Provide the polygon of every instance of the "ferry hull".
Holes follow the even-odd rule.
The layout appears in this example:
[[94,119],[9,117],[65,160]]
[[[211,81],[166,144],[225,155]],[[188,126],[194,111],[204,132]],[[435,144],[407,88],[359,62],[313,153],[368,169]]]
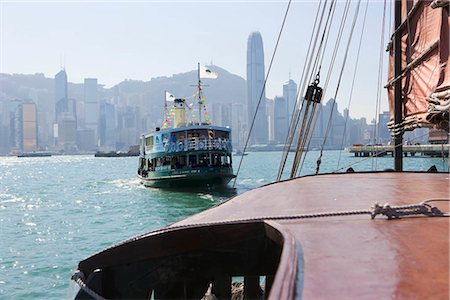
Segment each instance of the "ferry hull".
[[168,188],[188,188],[201,187],[212,188],[223,187],[227,185],[236,175],[230,174],[222,174],[218,173],[214,174],[208,173],[203,174],[175,175],[162,176],[160,177],[146,177],[138,176],[141,180],[142,184],[147,187]]

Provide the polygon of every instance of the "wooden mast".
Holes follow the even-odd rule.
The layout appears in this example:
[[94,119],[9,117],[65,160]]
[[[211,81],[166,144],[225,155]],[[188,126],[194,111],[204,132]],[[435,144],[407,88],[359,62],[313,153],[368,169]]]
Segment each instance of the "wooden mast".
[[[395,25],[394,46],[394,78],[399,78],[402,71],[401,68],[401,53],[402,49],[401,44],[402,43],[401,38],[402,38],[401,33],[398,29],[401,25],[401,16],[402,0],[395,0]],[[403,121],[402,108],[402,79],[395,80],[394,89],[394,119],[395,129]],[[403,141],[403,134],[404,133],[400,132],[394,136],[394,167],[395,171],[403,171],[403,149],[402,145]]]

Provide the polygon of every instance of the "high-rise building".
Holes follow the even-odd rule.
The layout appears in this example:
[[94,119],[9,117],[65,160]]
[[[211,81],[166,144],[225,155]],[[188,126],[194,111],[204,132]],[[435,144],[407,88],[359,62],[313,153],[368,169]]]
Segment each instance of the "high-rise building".
[[68,92],[67,75],[64,69],[63,69],[56,74],[54,79],[55,85],[55,117],[57,121],[59,114],[69,111],[68,110]]
[[10,150],[11,145],[10,144],[10,112],[9,103],[10,101],[0,96],[0,154],[7,154]]
[[254,32],[249,35],[247,46],[247,92],[248,114],[248,120],[249,128],[252,121],[260,100],[261,100],[256,116],[255,122],[252,131],[250,138],[250,144],[267,144],[268,138],[268,123],[266,113],[266,100],[264,88],[265,73],[263,44],[260,32]]
[[85,78],[84,81],[84,94],[85,116],[85,128],[90,129],[94,131],[94,142],[97,146],[98,136],[99,109],[99,107],[97,92],[98,86],[97,79],[93,78]]
[[37,133],[37,115],[36,104],[32,102],[27,102],[19,105],[17,113],[17,138],[18,146],[22,152],[30,152],[38,150]]
[[280,143],[284,144],[286,140],[287,135],[289,126],[289,117],[287,101],[284,97],[275,97],[274,102],[274,140],[276,143]]
[[116,126],[115,109],[114,105],[103,100],[100,105],[100,114],[99,135],[100,147],[111,149],[111,150],[115,149],[116,139]]
[[71,152],[75,150],[77,122],[76,103],[75,99],[69,99],[68,94],[67,72],[63,69],[55,75],[55,107],[54,138],[55,144],[59,149]]
[[283,86],[283,96],[286,101],[287,108],[288,112],[288,122],[290,122],[291,121],[295,105],[296,105],[297,89],[297,85],[293,80],[289,79]]

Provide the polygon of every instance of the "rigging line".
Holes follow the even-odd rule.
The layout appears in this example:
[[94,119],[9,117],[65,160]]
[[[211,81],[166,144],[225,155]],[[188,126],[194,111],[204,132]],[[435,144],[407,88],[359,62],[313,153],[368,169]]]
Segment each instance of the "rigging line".
[[358,1],[357,7],[356,7],[353,21],[349,35],[349,36],[341,69],[339,76],[335,93],[332,105],[328,122],[326,131],[323,142],[318,159],[317,160],[316,174],[318,174],[320,168],[321,160],[323,154],[323,150],[327,140],[327,138],[331,129],[333,112],[336,102],[336,100],[340,86],[348,55],[348,53],[352,39],[354,30],[358,16],[361,1]]
[[[309,135],[309,130],[311,126],[311,123],[314,118],[314,113],[315,115],[317,105],[313,105],[312,111],[305,109],[303,116],[302,129],[304,129],[306,123],[306,131],[303,131],[298,135],[299,139],[297,145],[294,161],[292,165],[291,172],[291,178],[295,177],[298,170],[298,167],[302,157],[306,140]],[[320,44],[318,50],[316,54],[316,58],[314,62],[313,69],[316,68],[322,51],[327,47],[322,47],[328,32],[331,24],[334,18],[335,4],[335,0],[331,4],[328,14],[327,20],[324,27]],[[308,83],[312,81],[312,76],[316,73],[312,72],[310,76],[309,80],[303,82],[303,86],[304,92]],[[317,72],[317,77],[319,74],[321,66],[319,66]],[[300,111],[296,118],[301,118],[301,111]],[[296,127],[297,129],[299,119],[297,119]],[[305,121],[308,116],[308,122]],[[303,101],[307,101],[304,98]],[[309,107],[309,105],[306,106]]]
[[[373,145],[379,143],[379,118],[381,98],[382,80],[384,57],[385,31],[386,23],[386,0],[384,0],[383,18],[382,19],[381,34],[379,54],[378,69],[377,92],[375,115],[374,141]],[[376,170],[377,166],[377,157],[376,155],[372,163],[372,170]]]
[[313,81],[314,76],[320,72],[321,67],[324,54],[326,49],[329,33],[331,30],[331,25],[334,18],[334,13],[336,8],[335,1],[332,1],[326,21],[323,31],[318,50],[317,49],[316,57],[313,64],[313,69],[309,76],[308,80],[306,81],[306,85]]
[[392,2],[389,6],[389,24],[388,22],[389,30],[389,37],[393,36],[392,35],[392,28],[394,27],[389,25],[392,24],[392,8],[394,1],[392,1]]
[[[286,9],[280,30],[277,39],[266,76],[263,85],[259,99],[252,121],[247,137],[245,145],[242,152],[244,154],[247,148],[250,138],[252,130],[253,129],[256,118],[258,111],[260,105],[265,91],[266,85],[272,66],[278,47],[281,37],[287,18],[289,10],[291,3],[292,0],[289,0]],[[234,180],[233,187],[234,188],[236,183],[238,174],[239,174],[242,163],[244,156],[245,155],[242,155],[238,167],[236,174],[236,176]]]
[[[340,171],[348,168],[355,165],[365,161],[373,158],[373,156],[378,155],[384,154],[391,150],[386,150],[384,151],[378,152],[374,154],[368,156],[356,162],[349,164],[334,171],[331,173],[336,173]],[[428,135],[428,133],[424,133],[426,134],[423,134],[413,138],[412,141],[419,139],[427,135]],[[398,147],[403,146],[402,144],[398,145],[393,145],[393,147],[392,151],[394,151],[394,149]]]
[[337,165],[337,169],[339,166],[341,158],[342,149],[343,149],[346,137],[347,126],[352,98],[353,97],[354,85],[356,80],[356,76],[359,64],[360,52],[365,29],[366,20],[368,8],[368,4],[369,2],[367,0],[365,9],[360,38],[356,59],[355,66],[353,73],[353,77],[352,82],[347,109],[348,111],[347,115],[345,117],[344,129],[343,133],[343,137],[340,148],[339,153]]
[[[330,34],[332,26],[329,26],[328,29],[328,31],[326,35],[325,42],[325,46],[323,49],[320,60],[319,65],[320,66],[318,70],[312,73],[315,74],[319,72],[317,71],[320,71],[320,67],[322,66],[325,55],[325,51],[328,44],[328,41]],[[335,5],[332,12],[331,23],[334,18],[334,16],[336,9],[336,5]],[[310,81],[312,81],[312,78],[310,78]]]
[[332,58],[330,64],[330,68],[328,71],[323,90],[323,94],[325,94],[333,71],[337,56],[341,41],[345,25],[347,19],[348,13],[350,6],[350,2],[351,1],[347,0],[343,15],[341,19],[341,22],[338,31],[338,36],[335,42],[335,46],[333,50]]
[[[324,86],[323,93],[325,95],[327,88],[331,75],[332,71],[334,68],[336,58],[340,43],[345,22],[347,18],[349,7],[350,1],[347,1],[344,10],[343,16],[341,19],[341,23],[339,27],[338,33],[338,37],[335,43],[335,47],[333,51],[332,60],[330,64],[330,67],[327,73],[327,78]],[[310,144],[311,142],[312,136],[317,126],[318,120],[323,106],[321,104],[317,110],[312,131],[311,131],[307,137],[308,141],[306,149],[305,149],[301,164],[300,163],[300,168],[298,168],[297,174],[301,173],[307,154],[309,151]]]
[[[325,37],[328,31],[326,30],[332,26],[330,26],[334,18],[335,4],[335,0],[330,7],[326,23],[323,32],[321,40],[314,64],[314,66],[317,66],[325,39]],[[302,153],[304,149],[297,147],[295,157],[291,170],[291,178],[293,178],[297,172],[299,163],[300,163]],[[310,116],[309,111],[308,112],[309,120],[307,123],[307,128],[309,128],[314,116]],[[304,89],[308,83],[312,81],[312,76],[315,73],[311,73],[309,81],[304,81],[303,83]],[[306,136],[305,138],[303,135],[299,135],[299,142],[302,138],[303,140],[309,136],[309,132],[305,132]],[[306,109],[302,118],[306,118]],[[348,6],[349,0],[346,1],[346,7]],[[320,72],[321,65],[317,71]],[[305,141],[301,143],[304,147]],[[297,120],[296,127],[298,126],[298,119]],[[298,118],[301,116],[299,111]],[[315,111],[315,105],[314,106],[314,113]],[[320,74],[318,72],[316,76]],[[297,144],[300,145],[300,142]],[[305,99],[302,100],[305,101]],[[304,124],[304,122],[301,123]]]
[[[327,0],[325,0],[316,34],[315,34],[317,22],[322,2],[320,0],[317,10],[314,24],[309,43],[308,48],[307,54],[305,58],[304,66],[306,66],[308,61],[310,61],[308,67],[303,69],[296,96],[296,102],[294,107],[292,116],[290,122],[289,131],[285,141],[284,149],[276,181],[280,181],[282,176],[282,175],[292,143],[295,132],[295,128],[298,126],[297,114],[300,114],[304,102],[300,100],[302,92],[304,88],[304,83],[302,87],[302,84],[307,70],[309,70],[311,62],[310,53],[312,57],[317,41],[319,29],[321,26],[326,6]],[[311,50],[312,43],[314,36],[316,37],[312,51]]]
[[[335,43],[335,47],[333,51],[332,60],[330,64],[330,68],[327,73],[327,78],[323,90],[323,94],[325,94],[328,86],[329,81],[331,77],[332,71],[334,67],[339,47],[343,32],[344,25],[347,18],[349,7],[350,1],[347,1],[344,10],[343,16],[341,19],[341,23],[339,27],[338,33],[338,37]],[[314,122],[312,130],[306,138],[308,140],[306,149],[304,150],[304,154],[299,168],[298,169],[297,173],[301,173],[306,157],[310,147],[312,136],[317,126],[318,121],[322,108],[321,104],[317,109],[316,116],[313,117],[310,122]],[[324,57],[325,52],[322,53],[321,64]],[[333,17],[334,15],[334,9],[333,11]],[[328,33],[329,34],[330,30]],[[327,39],[328,41],[328,36]]]

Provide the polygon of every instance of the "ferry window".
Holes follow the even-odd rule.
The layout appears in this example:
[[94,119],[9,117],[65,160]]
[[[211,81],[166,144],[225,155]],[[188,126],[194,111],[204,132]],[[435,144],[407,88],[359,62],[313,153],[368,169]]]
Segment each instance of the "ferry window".
[[170,165],[171,163],[171,157],[167,157],[163,158],[163,165]]
[[199,165],[202,166],[206,166],[210,164],[210,159],[209,154],[203,153],[199,155]]
[[189,165],[192,166],[196,166],[197,164],[197,155],[189,155]]
[[176,132],[172,133],[172,136],[174,136],[176,140],[176,141],[180,141],[181,139],[181,141],[185,139],[186,133],[185,131],[178,131],[180,132]]
[[221,157],[222,165],[227,166],[231,165],[231,156],[227,155],[229,156],[223,156]]
[[212,165],[215,166],[220,166],[221,164],[221,155],[217,153],[213,154],[212,155]]
[[188,133],[188,138],[192,138],[199,137],[202,139],[205,139],[207,136],[207,130],[205,129],[201,129],[203,130],[193,130]]
[[229,133],[225,131],[216,131],[216,137],[217,139],[228,140],[229,138]]
[[162,137],[162,141],[164,145],[168,140],[169,136],[168,138],[168,134],[163,134]]
[[162,164],[162,159],[161,158],[157,158],[156,161],[156,166],[161,166]]
[[186,164],[186,156],[182,155],[184,156],[178,156],[177,159],[178,157],[178,161],[180,165],[180,166],[184,167]]
[[145,138],[146,146],[152,148],[153,146],[153,136],[150,136]]

